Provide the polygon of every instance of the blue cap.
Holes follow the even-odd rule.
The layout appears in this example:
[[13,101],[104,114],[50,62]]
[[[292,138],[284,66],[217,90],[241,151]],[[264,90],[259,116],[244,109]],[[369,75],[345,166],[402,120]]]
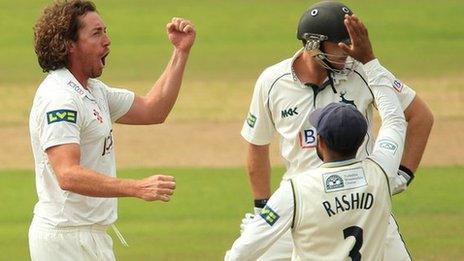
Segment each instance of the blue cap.
[[353,105],[342,103],[331,103],[325,107],[317,109],[310,115],[309,120],[311,124],[315,127],[317,132],[326,142],[329,148],[330,149],[336,152],[347,153],[356,151],[362,143],[367,132],[367,122],[364,116]]

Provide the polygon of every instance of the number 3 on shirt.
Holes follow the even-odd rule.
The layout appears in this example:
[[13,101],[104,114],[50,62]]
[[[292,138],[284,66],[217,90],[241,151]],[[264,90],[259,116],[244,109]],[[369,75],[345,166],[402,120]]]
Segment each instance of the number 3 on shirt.
[[361,253],[358,251],[361,249],[363,242],[363,229],[357,226],[351,226],[349,227],[344,229],[343,231],[344,237],[345,239],[351,236],[355,237],[355,243],[353,247],[349,253],[349,257],[354,261],[360,261],[361,259]]

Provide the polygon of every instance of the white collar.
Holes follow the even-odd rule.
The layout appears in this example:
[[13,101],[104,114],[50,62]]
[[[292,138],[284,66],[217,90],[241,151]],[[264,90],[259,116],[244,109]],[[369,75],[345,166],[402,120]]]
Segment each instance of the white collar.
[[343,160],[339,161],[325,162],[319,166],[322,168],[333,168],[346,166],[361,162],[360,161],[359,159],[353,158],[354,159]]
[[[92,94],[80,84],[71,72],[66,68],[62,68],[52,71],[50,74],[63,83],[68,88],[75,92],[82,98],[87,97],[91,100],[95,100]],[[89,82],[89,88],[90,86],[91,81],[87,81]]]
[[305,48],[300,48],[292,57],[289,66],[288,70],[291,74],[293,78],[294,81],[299,84],[299,86],[303,88],[307,88],[307,86],[303,83],[301,82],[297,76],[295,71],[293,65],[297,58],[303,53],[304,49]]

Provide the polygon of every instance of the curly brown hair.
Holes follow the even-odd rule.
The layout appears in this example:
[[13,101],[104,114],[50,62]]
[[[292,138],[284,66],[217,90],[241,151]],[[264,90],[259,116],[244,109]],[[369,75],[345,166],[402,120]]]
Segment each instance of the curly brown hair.
[[34,46],[37,56],[39,64],[45,73],[46,72],[66,67],[68,61],[68,41],[76,42],[79,36],[78,31],[82,26],[79,17],[88,12],[97,12],[95,4],[90,1],[75,0],[69,1],[58,1],[44,9],[42,16],[38,20],[34,27]]

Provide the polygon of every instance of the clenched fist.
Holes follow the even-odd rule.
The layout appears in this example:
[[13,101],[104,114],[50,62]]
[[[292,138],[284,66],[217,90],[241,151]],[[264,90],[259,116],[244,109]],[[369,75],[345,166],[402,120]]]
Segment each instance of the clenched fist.
[[176,48],[181,51],[185,52],[189,52],[190,49],[195,41],[196,33],[195,27],[191,21],[181,18],[174,17],[171,21],[166,27],[169,39],[174,46]]
[[152,176],[148,177],[141,180],[137,181],[137,186],[136,197],[140,198],[146,201],[151,201],[160,200],[166,202],[168,202],[173,194],[176,186],[175,180],[173,176],[157,175]]

